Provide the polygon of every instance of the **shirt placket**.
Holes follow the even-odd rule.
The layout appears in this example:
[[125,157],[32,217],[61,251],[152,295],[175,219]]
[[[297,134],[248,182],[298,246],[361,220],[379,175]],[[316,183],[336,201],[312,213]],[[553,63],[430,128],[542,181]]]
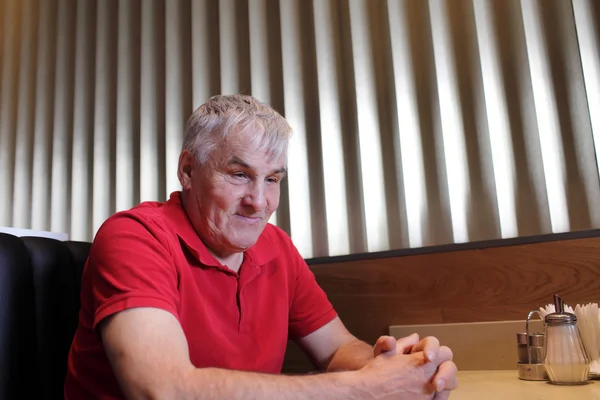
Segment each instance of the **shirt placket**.
[[252,309],[248,302],[247,295],[249,284],[257,277],[260,272],[260,268],[251,263],[246,264],[237,282],[236,299],[237,300],[239,317],[238,322],[238,331],[240,334],[247,333],[250,329],[252,317]]

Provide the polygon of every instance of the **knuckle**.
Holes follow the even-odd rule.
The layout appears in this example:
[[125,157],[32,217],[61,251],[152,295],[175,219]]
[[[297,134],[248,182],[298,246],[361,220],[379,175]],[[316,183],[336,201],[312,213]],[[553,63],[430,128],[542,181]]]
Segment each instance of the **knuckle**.
[[444,357],[445,358],[449,360],[452,360],[453,358],[453,353],[451,349],[449,347],[445,346],[441,346],[439,350]]
[[432,336],[428,336],[426,339],[430,341],[435,343],[439,343],[439,339],[435,338],[437,337]]

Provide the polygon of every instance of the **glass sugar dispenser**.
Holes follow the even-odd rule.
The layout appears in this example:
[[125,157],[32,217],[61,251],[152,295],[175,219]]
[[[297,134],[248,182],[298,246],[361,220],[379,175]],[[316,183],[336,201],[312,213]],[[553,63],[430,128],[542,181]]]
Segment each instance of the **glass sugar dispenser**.
[[591,361],[582,342],[577,325],[577,317],[574,313],[565,312],[563,301],[558,295],[554,295],[555,312],[546,315],[544,319],[545,324],[546,347],[544,361],[544,365],[549,379],[551,383],[561,385],[575,385],[588,383],[588,379]]

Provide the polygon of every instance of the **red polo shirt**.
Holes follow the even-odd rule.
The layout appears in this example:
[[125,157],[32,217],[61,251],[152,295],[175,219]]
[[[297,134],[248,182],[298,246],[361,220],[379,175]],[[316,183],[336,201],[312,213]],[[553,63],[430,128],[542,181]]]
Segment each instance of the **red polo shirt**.
[[332,320],[336,314],[305,262],[285,232],[272,225],[267,225],[256,244],[245,252],[239,275],[215,260],[198,237],[181,205],[179,192],[174,192],[166,203],[146,202],[130,210],[118,213],[107,220],[96,235],[83,273],[79,322],[69,356],[65,390],[65,399],[119,399],[123,397],[104,350],[97,327],[98,323],[112,314],[134,307],[157,307],[172,313],[180,322],[188,342],[191,362],[197,367],[215,367],[271,373],[280,373],[288,339],[306,336]]

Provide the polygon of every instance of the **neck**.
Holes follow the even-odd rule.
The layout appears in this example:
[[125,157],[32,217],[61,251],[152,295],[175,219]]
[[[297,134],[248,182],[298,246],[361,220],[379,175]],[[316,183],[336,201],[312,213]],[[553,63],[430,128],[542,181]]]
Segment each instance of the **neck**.
[[[225,253],[218,253],[213,250],[208,242],[204,240],[197,230],[195,230],[207,248],[210,254],[218,261],[223,265],[227,266],[228,268],[237,273],[239,270],[243,261],[243,252]],[[189,219],[192,220],[191,216],[188,210],[188,200],[187,191],[182,190],[181,195],[181,203]]]
[[208,249],[209,251],[217,261],[226,266],[233,271],[237,273],[239,270],[243,261],[243,257],[244,257],[243,253],[234,253],[230,255],[220,256],[216,254],[209,248]]

